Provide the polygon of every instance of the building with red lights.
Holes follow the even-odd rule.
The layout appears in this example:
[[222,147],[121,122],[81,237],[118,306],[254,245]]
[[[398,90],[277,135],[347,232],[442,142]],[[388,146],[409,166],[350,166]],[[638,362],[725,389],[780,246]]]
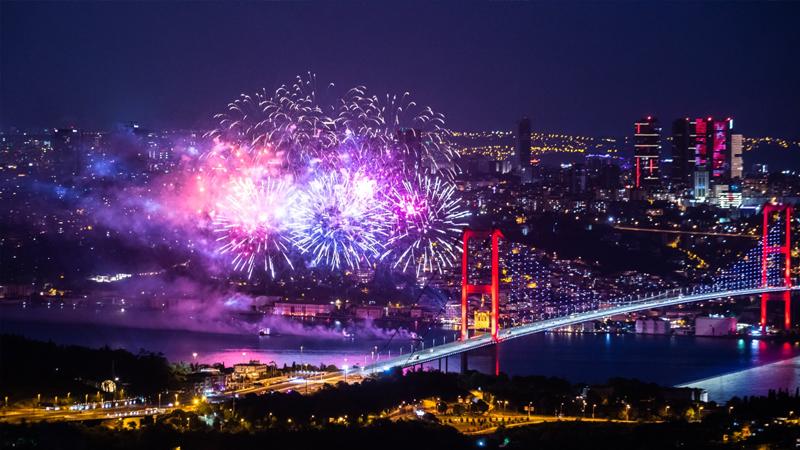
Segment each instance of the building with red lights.
[[660,141],[661,129],[657,124],[657,120],[653,117],[649,116],[635,122],[634,137],[633,183],[635,188],[646,188],[655,187],[660,185],[660,155],[661,145]]
[[697,192],[710,192],[714,186],[725,185],[742,176],[741,151],[741,135],[732,135],[733,122],[731,118],[716,120],[712,117],[694,119],[684,118],[674,121],[672,129],[672,165],[670,173],[670,182],[678,188],[691,187],[697,198]]

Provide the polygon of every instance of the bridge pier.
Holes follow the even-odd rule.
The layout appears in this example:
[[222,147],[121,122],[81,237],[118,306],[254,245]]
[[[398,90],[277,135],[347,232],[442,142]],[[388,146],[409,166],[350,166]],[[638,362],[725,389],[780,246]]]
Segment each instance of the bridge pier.
[[[762,287],[770,287],[768,276],[769,256],[777,253],[783,260],[783,285],[788,288],[792,287],[791,274],[791,219],[793,208],[787,205],[767,203],[763,208],[762,251],[762,268],[761,272],[762,280]],[[782,245],[771,245],[768,239],[770,227],[770,220],[776,212],[778,217],[785,214],[785,227]],[[784,329],[788,331],[791,327],[791,292],[786,290],[783,294],[784,308]],[[770,295],[766,293],[761,296],[761,326],[762,332],[766,332],[767,318],[767,303]]]
[[[469,339],[468,312],[468,296],[473,295],[489,295],[491,299],[490,322],[490,332],[493,340],[498,341],[499,321],[499,240],[504,237],[500,229],[493,229],[489,231],[478,231],[467,228],[462,233],[462,276],[461,283],[462,287],[461,304],[461,340]],[[470,239],[483,239],[490,238],[491,242],[491,284],[470,284],[468,280],[468,257],[469,243]]]
[[465,353],[461,353],[460,358],[461,356],[461,362],[460,373],[465,374],[468,370],[468,357],[467,352],[463,352]]
[[[791,291],[788,290],[781,293],[782,299],[784,305],[783,324],[784,330],[788,331],[792,328],[791,305]],[[767,293],[761,294],[761,326],[762,332],[766,331],[767,321],[767,304],[770,299],[771,294]]]
[[784,311],[784,329],[788,331],[791,329],[791,290],[783,292],[785,310]]

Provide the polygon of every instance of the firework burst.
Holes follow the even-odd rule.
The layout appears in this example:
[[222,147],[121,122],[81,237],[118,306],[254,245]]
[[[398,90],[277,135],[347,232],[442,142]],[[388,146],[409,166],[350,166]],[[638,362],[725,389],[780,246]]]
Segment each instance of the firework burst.
[[376,181],[367,177],[360,172],[352,173],[346,170],[326,173],[312,180],[305,189],[299,192],[292,211],[292,235],[295,245],[302,253],[311,255],[311,265],[315,266],[323,264],[334,269],[345,268],[358,268],[363,262],[372,260],[379,256],[386,235],[385,228],[386,224],[385,209],[380,206],[378,199],[378,185]]
[[211,131],[208,135],[226,142],[235,142],[252,154],[281,158],[290,170],[300,170],[311,161],[325,157],[339,142],[333,121],[327,113],[331,110],[318,105],[315,88],[316,78],[310,74],[306,77],[298,76],[293,84],[282,86],[271,94],[263,90],[252,95],[241,94],[239,98],[229,104],[226,112],[215,115],[220,127]]
[[213,138],[213,148],[203,155],[197,182],[207,193],[215,210],[214,229],[219,234],[220,252],[233,254],[233,267],[251,275],[263,257],[266,270],[274,277],[276,255],[289,262],[292,250],[306,256],[310,266],[326,266],[332,269],[353,268],[385,258],[393,259],[395,267],[416,267],[417,273],[441,270],[451,266],[459,249],[452,241],[458,237],[465,215],[452,184],[458,155],[454,149],[442,115],[413,101],[409,93],[378,98],[359,85],[341,96],[331,95],[333,85],[329,85],[323,96],[317,94],[315,77],[309,73],[271,93],[265,90],[252,95],[242,95],[216,116],[220,126],[207,135]]
[[444,116],[428,107],[420,107],[407,92],[402,95],[388,95],[383,99],[371,94],[362,85],[351,89],[343,96],[328,102],[322,100],[315,89],[316,79],[311,73],[304,77],[299,75],[293,84],[282,86],[271,94],[263,90],[252,95],[244,94],[228,105],[226,112],[215,115],[220,125],[208,135],[222,141],[239,143],[237,147],[257,156],[281,160],[288,169],[298,174],[311,163],[322,163],[335,168],[350,164],[379,160],[406,175],[421,172],[428,174],[439,173],[451,180],[454,175],[457,153],[450,143],[450,132],[445,126]]
[[463,207],[453,184],[439,178],[419,175],[412,181],[404,181],[397,187],[390,191],[384,204],[395,219],[395,226],[392,236],[387,242],[387,249],[382,256],[394,258],[393,266],[405,271],[414,266],[417,276],[425,272],[440,272],[453,266],[460,250],[458,238],[469,214]]
[[230,184],[227,195],[219,205],[213,223],[215,233],[220,235],[216,240],[221,243],[218,251],[222,254],[233,254],[231,261],[235,270],[247,271],[249,279],[255,267],[263,260],[264,268],[274,279],[276,268],[276,257],[285,260],[288,266],[293,267],[287,254],[291,243],[285,232],[285,227],[288,205],[292,197],[292,190],[289,184],[282,180],[268,179],[256,182],[249,178],[235,180]]

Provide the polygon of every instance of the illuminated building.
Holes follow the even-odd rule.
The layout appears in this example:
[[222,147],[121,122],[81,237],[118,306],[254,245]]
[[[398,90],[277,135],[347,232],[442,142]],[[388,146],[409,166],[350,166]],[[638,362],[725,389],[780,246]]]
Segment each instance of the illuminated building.
[[490,330],[491,324],[491,313],[487,311],[476,311],[474,314],[474,330]]
[[301,303],[286,303],[282,302],[274,304],[272,313],[273,315],[299,317],[312,317],[329,315],[333,310],[333,305],[329,304]]
[[672,142],[672,168],[670,176],[672,183],[681,186],[692,180],[694,198],[699,199],[708,197],[708,191],[712,185],[725,184],[742,176],[742,159],[743,139],[741,135],[731,135],[733,121],[730,117],[722,121],[707,117],[692,120],[688,118],[678,119],[673,123]]
[[661,129],[657,126],[657,119],[650,116],[635,122],[633,174],[634,184],[635,188],[652,187],[659,185],[660,179],[659,163],[660,151],[660,133]]
[[743,148],[743,135],[739,134],[733,134],[731,137],[731,152],[730,175],[730,179],[741,179],[743,176],[743,160],[742,156]]
[[[712,182],[727,180],[730,175],[731,151],[731,139],[732,119],[720,121],[709,117],[706,121],[705,129],[707,134],[705,163],[710,175]],[[701,130],[698,128],[698,135]]]
[[708,172],[704,171],[695,171],[693,175],[693,196],[697,201],[704,202],[709,195],[709,176]]
[[724,120],[714,120],[711,116],[704,119],[700,118],[688,123],[689,131],[693,131],[689,144],[694,147],[695,160],[694,169],[700,171],[707,171],[712,183],[727,181],[731,175],[731,169],[732,139],[731,132],[733,124],[733,120],[729,118]]

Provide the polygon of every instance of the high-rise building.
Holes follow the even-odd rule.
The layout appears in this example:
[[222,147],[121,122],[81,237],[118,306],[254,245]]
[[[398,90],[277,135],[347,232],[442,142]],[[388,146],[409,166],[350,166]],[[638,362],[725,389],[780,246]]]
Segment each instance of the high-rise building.
[[657,119],[649,116],[635,122],[633,173],[634,187],[638,188],[647,187],[654,187],[658,185],[660,180],[659,161],[661,145],[660,142],[660,134],[661,130],[657,125]]
[[700,118],[696,119],[694,124],[695,132],[695,169],[709,172],[710,182],[714,183],[725,182],[729,179],[731,171],[731,132],[733,123],[732,119],[718,120],[709,117],[705,119]]
[[693,119],[686,118],[677,120],[673,123],[672,142],[672,167],[670,178],[673,183],[683,186],[690,183],[696,185],[697,178],[692,175],[696,172],[706,172],[708,180],[704,187],[709,188],[714,184],[727,184],[730,180],[742,177],[742,164],[741,159],[742,139],[741,135],[731,135],[733,123],[732,119],[718,120],[709,117]]
[[695,122],[687,118],[674,120],[672,128],[672,164],[670,172],[670,180],[672,184],[681,187],[690,185],[692,181],[692,177],[695,167]]
[[712,182],[723,183],[729,180],[731,172],[731,155],[732,151],[731,142],[731,138],[732,120],[714,120],[708,117],[708,124],[707,128],[710,135],[708,141],[710,145],[710,151],[709,170]]
[[701,171],[699,170],[694,172],[693,177],[693,196],[697,201],[701,202],[705,202],[709,195],[709,173],[706,171]]
[[731,150],[730,177],[733,180],[743,178],[743,159],[742,155],[743,149],[743,135],[739,134],[733,134],[731,137]]
[[524,117],[519,121],[517,130],[516,163],[519,175],[522,183],[530,183],[532,179],[531,156],[531,126],[529,118]]

